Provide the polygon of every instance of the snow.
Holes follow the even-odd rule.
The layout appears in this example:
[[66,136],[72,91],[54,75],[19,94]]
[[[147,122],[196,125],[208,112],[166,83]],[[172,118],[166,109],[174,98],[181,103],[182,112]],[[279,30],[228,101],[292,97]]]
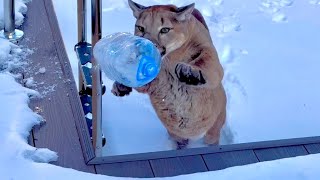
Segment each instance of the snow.
[[38,71],[40,74],[44,74],[46,72],[46,68],[44,67],[39,68],[39,71]]
[[[317,110],[319,106],[319,74],[319,36],[317,30],[320,26],[318,19],[319,15],[319,1],[312,0],[308,1],[249,1],[221,0],[211,1],[197,1],[200,10],[205,14],[222,63],[226,72],[224,82],[228,95],[228,127],[223,131],[225,143],[233,141],[234,143],[319,135],[317,129],[319,125],[319,114]],[[0,98],[2,102],[0,106],[0,142],[1,146],[0,161],[0,179],[72,179],[123,179],[114,177],[90,174],[56,166],[47,163],[58,159],[58,154],[46,148],[36,148],[28,145],[27,140],[31,128],[36,125],[41,126],[44,120],[37,113],[43,111],[39,108],[31,109],[27,106],[31,98],[41,98],[40,93],[22,86],[31,87],[35,84],[44,82],[34,82],[32,78],[22,81],[23,75],[19,72],[27,62],[27,56],[34,51],[13,44],[0,38]],[[145,151],[154,151],[165,148],[170,148],[171,144],[164,129],[159,122],[151,106],[147,96],[134,93],[126,98],[117,98],[107,93],[104,97],[104,131],[107,137],[106,153],[110,155],[120,153],[131,153]],[[213,172],[198,173],[167,178],[163,179],[268,179],[319,179],[320,153],[301,157],[290,158],[235,167]],[[76,75],[77,63],[72,47],[77,41],[76,37],[75,2],[70,1],[54,0],[66,45],[72,65]],[[128,8],[124,1],[111,0],[103,9],[107,29],[104,29],[104,35],[114,32],[129,30],[133,25],[134,21]],[[21,2],[28,2],[20,0],[17,4],[17,13],[16,26],[22,25],[23,19],[22,13],[26,12],[26,6]],[[278,10],[273,14],[259,9],[263,3],[278,2],[271,3],[269,7],[277,6]],[[149,5],[168,2],[163,0],[150,1],[142,0],[138,3]],[[178,5],[186,4],[191,1],[169,0]],[[0,30],[3,25],[3,14],[0,5]],[[112,82],[104,78],[107,88],[111,87]],[[127,19],[128,23],[117,24],[122,19]],[[47,91],[54,90],[55,86],[49,86]],[[68,7],[71,11],[62,11]],[[193,147],[202,145],[198,143]],[[45,69],[40,72],[45,73]],[[280,12],[283,16],[279,17]]]
[[310,2],[309,0],[310,4],[316,5],[320,5],[320,0],[310,0]]
[[7,89],[2,88],[0,91],[2,99],[7,101],[6,108],[2,107],[1,112],[3,114],[8,114],[1,117],[2,121],[1,122],[1,126],[2,130],[1,135],[2,152],[1,154],[1,163],[16,164],[9,161],[14,160],[20,161],[20,160],[40,162],[48,162],[53,161],[57,159],[57,154],[47,149],[37,149],[33,147],[28,145],[26,140],[29,135],[29,131],[31,130],[31,127],[41,122],[41,117],[33,112],[28,106],[29,96],[33,95],[34,96],[38,94],[32,90],[23,88],[20,84],[16,83],[10,75],[5,74],[1,74],[0,79],[2,83],[6,83],[11,88]]
[[[320,60],[319,62],[320,54],[316,52],[320,49],[320,37],[317,30],[320,26],[320,24],[316,17],[320,15],[320,10],[304,1],[295,1],[292,5],[286,9],[287,23],[276,23],[253,16],[243,16],[241,22],[243,28],[241,32],[231,37],[224,39],[235,49],[245,48],[249,53],[245,56],[238,56],[233,67],[226,69],[236,75],[246,93],[242,100],[236,100],[236,93],[231,88],[232,84],[227,82],[227,87],[231,96],[229,107],[229,120],[230,126],[234,132],[235,142],[248,142],[281,139],[299,137],[315,136],[319,135],[318,127],[320,127],[320,114],[316,109],[319,105],[319,97],[320,83],[319,76]],[[247,8],[251,9],[249,5]]]
[[294,0],[263,0],[261,3],[260,10],[265,13],[269,14],[274,22],[283,22],[287,20],[287,19],[286,15],[282,12],[281,12],[285,7],[289,7],[289,6],[293,5]]
[[26,87],[31,88],[35,86],[35,82],[33,78],[34,77],[30,77],[24,80],[26,81],[24,82]]
[[27,137],[29,136],[29,132],[33,126],[39,124],[42,120],[42,118],[31,110],[28,106],[29,99],[39,97],[39,95],[36,91],[22,87],[21,84],[17,83],[14,78],[10,73],[0,73],[0,83],[2,84],[0,87],[0,97],[3,103],[0,106],[0,129],[1,127],[0,136],[1,149],[0,158],[0,173],[2,178],[6,170],[16,169],[21,164],[34,162],[49,162],[57,159],[57,154],[47,149],[37,149],[27,144]]

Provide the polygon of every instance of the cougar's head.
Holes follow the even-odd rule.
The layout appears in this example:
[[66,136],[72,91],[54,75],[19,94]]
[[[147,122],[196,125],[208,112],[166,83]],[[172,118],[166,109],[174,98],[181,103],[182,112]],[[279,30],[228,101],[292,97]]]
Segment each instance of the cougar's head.
[[194,8],[194,3],[187,6],[181,7],[179,8],[173,5],[159,5],[147,7],[134,2],[132,0],[128,0],[129,5],[133,12],[133,14],[136,19],[135,30],[135,35],[148,39],[154,43],[159,50],[162,56],[163,56],[179,48],[185,43],[189,36],[189,32],[190,32],[188,24]]

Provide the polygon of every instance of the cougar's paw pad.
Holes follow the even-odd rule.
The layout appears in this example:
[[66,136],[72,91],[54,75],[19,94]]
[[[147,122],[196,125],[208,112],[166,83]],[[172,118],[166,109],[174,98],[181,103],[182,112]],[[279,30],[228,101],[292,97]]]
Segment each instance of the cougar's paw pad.
[[119,96],[121,97],[127,95],[131,94],[129,93],[132,92],[132,88],[130,87],[125,86],[119,83],[115,82],[113,85],[113,87],[111,91],[115,96]]
[[184,140],[175,142],[177,143],[177,150],[184,149],[186,148],[189,143],[189,140],[187,139]]
[[206,83],[206,82],[202,74],[201,70],[194,69],[194,68],[187,64],[182,63],[178,63],[175,69],[176,76],[178,77],[179,81],[185,83],[189,85],[201,85]]

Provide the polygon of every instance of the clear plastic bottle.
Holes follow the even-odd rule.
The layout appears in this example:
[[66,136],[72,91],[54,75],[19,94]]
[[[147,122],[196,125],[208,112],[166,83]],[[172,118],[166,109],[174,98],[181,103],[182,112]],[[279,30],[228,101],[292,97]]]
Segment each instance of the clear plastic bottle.
[[151,41],[141,37],[135,36],[129,33],[116,33],[107,36],[98,41],[95,45],[93,50],[93,54],[95,58],[99,64],[102,70],[109,79],[116,81],[126,86],[131,87],[140,87],[150,82],[157,76],[160,71],[161,63],[161,56],[158,50]]

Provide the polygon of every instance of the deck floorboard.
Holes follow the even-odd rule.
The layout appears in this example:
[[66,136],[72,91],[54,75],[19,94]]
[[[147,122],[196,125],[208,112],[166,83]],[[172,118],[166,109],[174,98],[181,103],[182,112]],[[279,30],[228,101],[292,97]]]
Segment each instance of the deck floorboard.
[[252,150],[244,150],[242,151],[236,151],[219,153],[209,154],[203,155],[203,158],[209,170],[211,171],[224,169],[232,166],[236,166],[250,164],[259,162],[259,161]]
[[183,174],[187,174],[199,172],[203,172],[208,171],[208,170],[200,154],[195,156],[188,156],[182,157],[168,158],[162,159],[150,160],[150,163],[154,173],[155,177],[163,177],[174,176]]
[[118,163],[106,164],[96,165],[96,168],[97,174],[102,174],[111,176],[124,177],[132,177],[147,178],[154,177],[151,167],[148,161],[134,161],[132,162],[126,162]]
[[[48,2],[52,4],[51,0],[32,0],[28,5],[28,10],[23,28],[25,33],[25,37],[19,44],[33,50],[33,54],[28,56],[29,64],[25,74],[25,78],[33,78],[36,83],[35,89],[40,92],[43,97],[31,100],[30,107],[41,115],[47,122],[40,127],[37,127],[33,130],[34,144],[37,148],[48,148],[58,153],[58,161],[51,163],[57,165],[87,172],[95,173],[94,166],[86,166],[75,121],[75,118],[84,118],[80,111],[75,111],[72,105],[81,102],[77,99],[73,99],[76,87],[72,75],[71,70],[64,47],[60,48],[62,40],[59,29],[58,24],[52,24],[52,18],[56,18],[54,13],[53,6],[48,5]],[[44,73],[40,73],[40,68],[46,69]]]
[[260,161],[267,161],[285,158],[299,156],[308,154],[307,150],[305,149],[303,145],[299,145],[295,146],[291,146],[283,147],[272,148],[260,149],[254,150],[255,153],[259,160]]
[[314,143],[316,144],[311,144],[305,145],[305,147],[309,154],[313,154],[320,153],[320,143]]

